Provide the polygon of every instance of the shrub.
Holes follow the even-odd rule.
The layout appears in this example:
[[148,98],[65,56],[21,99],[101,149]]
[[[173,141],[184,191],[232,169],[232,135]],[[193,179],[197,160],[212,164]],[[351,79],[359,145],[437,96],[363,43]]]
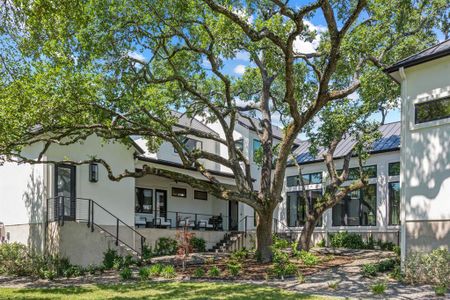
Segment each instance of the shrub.
[[153,264],[155,265],[151,265],[149,269],[149,276],[151,277],[155,277],[159,276],[163,268],[163,265],[161,264]]
[[387,288],[386,283],[382,282],[377,282],[379,283],[374,284],[371,286],[371,290],[374,295],[380,295],[385,293],[386,289]]
[[220,271],[218,267],[214,266],[208,271],[208,275],[211,277],[216,277],[220,276]]
[[160,274],[163,278],[168,278],[166,279],[173,278],[176,276],[176,271],[173,265],[167,265],[163,267]]
[[381,250],[386,251],[393,251],[396,246],[394,243],[387,241],[388,242],[384,242],[380,240],[378,240],[377,243],[378,246]]
[[450,254],[448,250],[444,249],[436,249],[429,253],[413,253],[408,256],[405,263],[405,280],[413,284],[416,283],[420,283],[442,285],[450,285]]
[[362,249],[366,248],[366,246],[361,236],[355,233],[349,233],[345,231],[343,232],[339,232],[334,234],[330,234],[330,241],[331,247],[336,248],[345,248],[358,249]]
[[139,270],[139,276],[141,280],[145,280],[149,278],[150,276],[150,268],[148,267],[141,267]]
[[380,261],[377,265],[377,271],[380,272],[384,272],[393,271],[397,265],[398,267],[400,263],[397,259],[387,259]]
[[330,282],[328,283],[328,287],[331,289],[336,290],[338,289],[339,283],[338,281],[333,281],[335,282]]
[[289,247],[289,243],[285,240],[280,239],[275,237],[272,248],[273,254],[273,262],[274,264],[273,269],[273,273],[278,277],[282,279],[286,276],[292,275],[296,274],[297,270],[296,266],[290,262],[289,258],[289,254],[283,249]]
[[243,266],[239,263],[230,263],[226,265],[231,275],[235,277],[236,276],[238,276],[242,267]]
[[319,241],[316,245],[316,247],[322,247],[320,248],[326,247],[326,244],[325,239],[323,239]]
[[193,274],[194,277],[203,277],[205,274],[205,270],[203,268],[199,267],[197,268],[196,268]]
[[121,270],[124,266],[124,259],[122,257],[118,256],[114,258],[113,265],[113,269],[117,270]]
[[236,261],[241,262],[245,259],[249,257],[249,251],[245,248],[243,248],[243,249],[235,251],[230,255],[230,259]]
[[133,257],[132,255],[128,255],[124,257],[122,263],[122,267],[129,267],[136,264],[136,262]]
[[377,268],[375,264],[364,264],[362,267],[362,272],[363,276],[368,277],[372,277],[376,276],[377,272]]
[[119,272],[121,273],[119,273],[122,280],[128,280],[132,278],[132,272],[130,268],[129,267],[125,267],[122,271]]
[[153,257],[153,255],[152,248],[150,246],[144,245],[142,251],[142,258],[143,260],[147,260]]
[[320,260],[317,256],[311,253],[304,250],[301,250],[299,254],[299,257],[306,266],[313,266],[318,264]]
[[169,238],[162,237],[160,238],[159,238],[156,244],[154,253],[156,256],[175,255],[177,251],[178,245],[177,241],[173,239]]
[[445,293],[446,295],[448,289],[447,285],[443,284],[438,285],[434,286],[434,289],[436,296],[445,296]]
[[304,275],[300,272],[298,272],[296,278],[298,283],[301,284],[305,282],[305,279]]
[[396,246],[393,247],[393,252],[397,255],[395,256],[400,257],[401,253],[401,249],[400,247],[396,245]]
[[106,269],[112,269],[114,265],[114,263],[117,257],[119,257],[116,250],[110,249],[109,249],[104,253],[103,264]]
[[97,269],[98,268],[94,265],[90,264],[86,269],[89,274],[94,275],[96,273]]
[[195,252],[206,252],[206,241],[202,238],[200,238],[193,236],[190,241],[190,243],[192,247]]
[[0,274],[15,275],[23,276],[28,275],[33,271],[30,268],[30,260],[27,252],[27,248],[25,245],[18,243],[5,243],[0,245]]

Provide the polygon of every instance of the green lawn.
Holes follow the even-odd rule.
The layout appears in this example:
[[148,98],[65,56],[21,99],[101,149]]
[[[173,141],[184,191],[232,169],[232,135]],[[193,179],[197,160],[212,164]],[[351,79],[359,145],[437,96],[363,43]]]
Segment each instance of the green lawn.
[[218,283],[205,283],[201,282],[193,283],[182,282],[158,283],[151,282],[149,283],[138,283],[110,285],[88,285],[75,287],[59,288],[0,288],[0,299],[87,299],[91,300],[98,299],[165,299],[178,299],[189,300],[194,299],[198,300],[203,299],[288,299],[303,299],[308,300],[331,299],[298,294],[279,289],[258,285]]

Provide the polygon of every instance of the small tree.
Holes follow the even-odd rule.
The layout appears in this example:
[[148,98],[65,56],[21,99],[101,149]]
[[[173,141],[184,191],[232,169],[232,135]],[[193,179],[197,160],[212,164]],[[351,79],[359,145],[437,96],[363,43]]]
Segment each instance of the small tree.
[[178,246],[177,255],[180,259],[182,262],[182,268],[185,272],[186,260],[190,257],[188,256],[192,253],[193,249],[191,242],[192,238],[194,237],[194,233],[190,232],[187,227],[188,226],[184,226],[182,230],[177,230],[176,237],[177,242],[178,240]]

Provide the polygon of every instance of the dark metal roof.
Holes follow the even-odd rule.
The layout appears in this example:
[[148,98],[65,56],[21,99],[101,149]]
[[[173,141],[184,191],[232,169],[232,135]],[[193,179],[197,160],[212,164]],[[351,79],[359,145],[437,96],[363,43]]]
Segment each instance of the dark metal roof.
[[177,126],[195,130],[201,132],[203,132],[218,135],[218,133],[209,127],[198,120],[192,117],[189,117],[185,114],[176,111],[172,111],[172,113],[177,119],[178,117]]
[[408,57],[383,70],[387,73],[391,73],[397,71],[402,67],[406,68],[426,62],[432,60],[448,55],[450,55],[450,39],[447,40]]
[[[381,133],[381,138],[374,142],[370,151],[370,153],[376,153],[394,151],[400,150],[400,134],[401,126],[400,122],[395,122],[382,125],[378,128]],[[294,154],[299,164],[304,164],[321,161],[323,160],[322,154],[326,151],[322,149],[315,157],[309,153],[310,141],[303,141],[294,153]],[[335,158],[341,158],[348,154],[353,148],[356,142],[351,136],[342,140],[338,145],[334,154]]]

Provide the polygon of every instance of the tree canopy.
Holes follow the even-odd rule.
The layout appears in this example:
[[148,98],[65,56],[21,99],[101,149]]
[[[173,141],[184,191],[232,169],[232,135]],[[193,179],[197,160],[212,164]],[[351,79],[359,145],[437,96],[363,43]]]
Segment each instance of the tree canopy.
[[[382,107],[394,105],[400,89],[382,71],[383,67],[436,42],[439,30],[448,31],[447,21],[443,20],[449,9],[447,0],[388,1],[374,0],[321,0],[298,3],[285,1],[185,0],[120,0],[98,1],[7,0],[2,2],[0,18],[0,152],[2,159],[37,163],[19,155],[24,146],[42,142],[42,154],[52,144],[68,144],[83,140],[94,133],[106,139],[117,139],[127,144],[131,135],[139,135],[145,138],[150,149],[156,150],[162,142],[172,143],[186,167],[193,166],[207,178],[209,183],[149,167],[137,172],[128,171],[122,174],[110,174],[110,179],[117,180],[126,176],[157,174],[203,187],[220,198],[241,201],[253,207],[258,213],[258,246],[264,259],[270,258],[270,242],[271,215],[281,199],[285,169],[290,157],[294,141],[302,131],[312,138],[312,150],[321,148],[328,149],[325,159],[330,177],[327,189],[331,205],[351,189],[359,188],[363,182],[344,188],[340,188],[348,173],[348,162],[341,175],[335,170],[333,153],[337,143],[346,135],[357,132],[358,145],[355,149],[362,157],[374,136],[374,130],[361,131],[367,124],[369,116]],[[237,118],[257,117],[259,121],[254,126],[260,137],[262,152],[260,163],[260,187],[253,186],[250,163],[232,138]],[[177,119],[173,110],[211,122],[218,122],[224,133],[223,138],[190,129],[173,130]],[[181,141],[187,135],[211,139],[227,147],[227,158],[202,150],[188,151]],[[203,158],[231,168],[235,176],[236,190],[220,184],[201,162]],[[251,62],[241,77],[225,71],[227,62],[244,53]],[[275,148],[272,123],[279,118],[284,125],[284,137]],[[314,41],[314,51],[304,51],[300,44]],[[315,17],[322,19],[325,26],[319,28],[310,22]],[[92,158],[107,167],[109,163],[99,158]]]

